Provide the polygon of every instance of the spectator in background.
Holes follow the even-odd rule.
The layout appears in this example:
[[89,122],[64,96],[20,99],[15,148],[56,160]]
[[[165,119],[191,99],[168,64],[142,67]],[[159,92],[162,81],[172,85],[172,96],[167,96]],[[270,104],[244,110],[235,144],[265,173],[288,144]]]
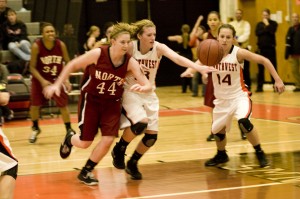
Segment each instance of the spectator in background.
[[5,49],[7,49],[7,40],[6,42],[3,26],[3,24],[6,20],[7,22],[7,11],[12,8],[7,7],[7,0],[0,0],[0,50]]
[[63,31],[63,32],[60,36],[60,38],[66,45],[69,52],[69,55],[71,59],[77,56],[78,52],[78,45],[77,38],[74,33],[74,28],[72,24],[68,23],[66,24],[64,24]]
[[110,37],[114,23],[109,21],[110,22],[106,22],[104,25],[103,30],[103,35],[104,35],[102,39],[100,41],[96,42],[95,47],[99,47],[105,45],[110,45]]
[[[193,56],[191,48],[189,45],[190,35],[189,36],[190,31],[190,27],[188,24],[184,24],[181,27],[181,31],[182,33],[183,34],[179,35],[168,36],[168,40],[177,42],[180,46],[179,47],[178,53],[182,56],[188,58],[189,60],[193,60]],[[191,78],[189,77],[183,77],[182,80],[182,93],[186,93],[188,87],[192,90]]]
[[[276,69],[277,69],[276,48],[276,41],[275,34],[277,30],[278,25],[277,22],[270,19],[270,10],[268,9],[264,9],[262,13],[262,21],[258,22],[255,32],[258,40],[257,41],[258,48],[257,53],[269,59]],[[256,92],[263,92],[263,85],[265,81],[264,74],[264,66],[260,64],[258,64],[258,65],[257,87]],[[274,80],[271,76],[272,82],[274,85]]]
[[[235,28],[236,32],[236,39],[240,47],[245,49],[250,50],[249,41],[251,29],[251,27],[249,22],[243,19],[243,12],[241,9],[237,9],[235,13],[235,20],[234,20],[228,24],[230,24]],[[244,66],[243,71],[244,81],[247,86],[249,91],[251,90],[251,80],[249,66],[250,68],[250,62],[246,60],[244,60]]]
[[85,51],[89,51],[89,50],[93,49],[97,41],[97,39],[100,35],[100,28],[94,25],[93,26],[92,25],[87,33],[88,38],[86,42],[85,42],[83,46],[85,50]]
[[296,89],[295,87],[294,92],[299,92],[300,90],[300,70],[299,72],[300,66],[300,31],[299,14],[293,12],[292,17],[292,26],[288,29],[286,37],[286,44],[285,59],[289,59],[291,66],[293,77],[294,75]]
[[[195,62],[198,58],[197,51],[197,49],[203,39],[203,36],[206,31],[206,28],[200,24],[203,19],[203,17],[204,16],[200,15],[197,20],[191,33],[190,32],[190,36],[189,47],[190,45],[193,49],[191,50],[194,50],[193,55],[193,59]],[[195,72],[192,78],[192,89],[193,95],[191,96],[195,97],[198,96],[198,89],[200,74],[199,72]],[[204,96],[204,85],[202,91],[202,96]]]
[[15,10],[11,9],[10,8],[7,12],[7,20],[3,25],[5,36],[7,37],[8,45],[8,49],[16,56],[20,59],[29,62],[31,53],[31,44],[28,38],[27,29],[25,23],[18,19]]

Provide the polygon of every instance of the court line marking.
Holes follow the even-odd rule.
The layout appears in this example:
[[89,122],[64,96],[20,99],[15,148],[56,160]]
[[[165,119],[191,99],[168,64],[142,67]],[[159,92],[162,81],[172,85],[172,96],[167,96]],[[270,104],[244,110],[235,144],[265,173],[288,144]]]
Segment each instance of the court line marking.
[[205,193],[216,192],[221,191],[236,190],[241,189],[245,189],[261,187],[278,185],[282,185],[284,183],[275,182],[273,183],[261,184],[244,186],[232,187],[215,189],[203,190],[186,192],[182,192],[166,194],[153,195],[147,196],[130,197],[125,199],[140,199],[155,198],[170,197],[174,196],[187,195]]
[[[151,155],[162,154],[181,153],[188,152],[199,151],[215,149],[215,146],[211,147],[205,147],[194,149],[175,150],[170,151],[154,152],[149,152],[146,154]],[[24,164],[20,163],[18,164],[24,166],[31,165],[42,164],[57,163],[61,163],[62,161],[66,162],[70,162],[86,160],[83,158],[81,159],[62,160],[50,161],[46,161],[35,163],[26,163]],[[300,142],[300,140],[292,140],[294,141],[289,141],[271,142],[264,142],[263,144],[264,146],[269,145],[276,144],[291,143],[295,143]],[[233,148],[245,146],[246,145],[244,144],[239,144],[235,145],[227,146],[227,148]],[[107,154],[103,159],[111,158],[110,155],[111,154]],[[198,157],[197,159],[201,160],[202,159],[207,159]],[[252,145],[248,143],[247,145],[251,146]]]

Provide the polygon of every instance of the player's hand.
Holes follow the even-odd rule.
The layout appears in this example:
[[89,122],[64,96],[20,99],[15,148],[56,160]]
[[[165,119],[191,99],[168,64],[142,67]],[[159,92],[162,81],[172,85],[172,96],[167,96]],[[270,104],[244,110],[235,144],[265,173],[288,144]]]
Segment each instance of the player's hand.
[[213,67],[211,67],[203,65],[201,66],[202,65],[198,65],[196,68],[196,70],[202,74],[202,75],[213,72],[218,71]]
[[188,77],[192,78],[194,75],[193,73],[188,70],[184,71],[183,74],[182,72],[180,76],[181,78]]
[[142,86],[139,84],[135,84],[131,86],[130,91],[139,92],[143,92],[144,93],[148,92],[152,90],[151,88],[149,89],[148,87]]
[[57,94],[55,95],[60,96],[60,87],[54,84],[46,86],[43,90],[43,95],[44,93],[45,98],[50,99],[51,99],[54,94]]
[[72,88],[72,84],[68,81],[67,80],[64,84],[65,88],[66,88],[67,92],[71,92]]
[[285,90],[285,86],[282,81],[275,81],[274,88],[274,90],[280,94],[284,92]]
[[208,75],[207,74],[203,74],[202,77],[202,82],[205,84],[209,83],[208,82]]

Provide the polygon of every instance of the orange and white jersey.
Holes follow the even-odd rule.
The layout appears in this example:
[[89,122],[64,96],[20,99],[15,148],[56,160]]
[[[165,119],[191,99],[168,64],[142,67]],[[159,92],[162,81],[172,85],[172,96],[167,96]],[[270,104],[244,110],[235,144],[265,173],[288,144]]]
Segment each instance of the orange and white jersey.
[[7,170],[17,165],[17,161],[12,152],[12,150],[10,146],[10,144],[7,138],[3,132],[1,128],[0,129],[0,172],[6,171]]
[[233,99],[240,96],[245,96],[245,94],[249,95],[249,92],[245,85],[243,75],[243,67],[244,63],[239,63],[237,59],[237,53],[240,48],[236,46],[232,46],[232,47],[229,54],[222,59],[220,63],[214,66],[217,70],[217,71],[212,73],[212,77],[214,89],[214,94],[217,99]]
[[[150,51],[145,54],[142,54],[139,50],[138,41],[133,41],[133,50],[132,57],[133,57],[137,60],[140,65],[143,72],[147,78],[150,82],[153,88],[154,91],[155,89],[155,81],[157,72],[161,58],[162,57],[158,57],[157,50],[157,46],[159,42],[155,41],[153,47]],[[132,85],[136,84],[137,82],[133,76],[132,74],[128,74],[125,79],[126,83],[125,85],[125,89],[129,89]]]

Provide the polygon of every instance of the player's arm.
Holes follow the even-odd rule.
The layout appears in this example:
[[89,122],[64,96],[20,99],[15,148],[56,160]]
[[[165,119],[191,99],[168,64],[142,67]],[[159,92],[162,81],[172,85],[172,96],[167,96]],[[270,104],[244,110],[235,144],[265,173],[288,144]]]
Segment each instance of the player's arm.
[[46,98],[51,98],[55,92],[57,94],[55,95],[60,95],[60,88],[64,81],[69,78],[70,73],[79,71],[80,69],[85,70],[86,67],[92,64],[96,64],[99,58],[101,53],[101,49],[100,48],[96,48],[89,51],[84,54],[77,57],[73,59],[65,66],[60,74],[54,84],[45,88],[43,92]]
[[196,70],[202,74],[205,74],[209,72],[215,71],[215,69],[214,68],[198,64],[180,55],[174,51],[164,44],[158,44],[157,48],[159,53],[164,56],[165,56],[171,60],[178,65],[184,67],[190,67],[195,70]]
[[244,61],[242,60],[247,60],[251,62],[255,62],[259,64],[264,65],[265,69],[266,67],[274,79],[275,81],[275,85],[276,91],[280,93],[284,92],[285,88],[283,82],[279,76],[270,60],[265,57],[247,50],[243,49],[239,49],[237,53],[237,58],[240,63]]
[[130,71],[137,80],[138,84],[133,85],[130,89],[134,91],[144,92],[148,92],[152,90],[152,88],[151,84],[142,71],[140,67],[138,62],[132,57],[131,57],[128,64],[128,71]]

